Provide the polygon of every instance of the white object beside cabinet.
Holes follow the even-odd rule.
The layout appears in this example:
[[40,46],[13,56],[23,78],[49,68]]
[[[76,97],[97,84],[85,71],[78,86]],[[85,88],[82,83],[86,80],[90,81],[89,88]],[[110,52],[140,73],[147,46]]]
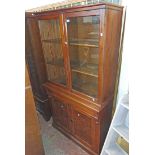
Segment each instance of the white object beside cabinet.
[[104,144],[100,155],[128,155],[128,154],[117,142],[117,141],[119,137],[123,138],[129,145],[129,94],[124,94],[119,101],[117,106],[116,109],[114,116],[109,129],[106,139]]

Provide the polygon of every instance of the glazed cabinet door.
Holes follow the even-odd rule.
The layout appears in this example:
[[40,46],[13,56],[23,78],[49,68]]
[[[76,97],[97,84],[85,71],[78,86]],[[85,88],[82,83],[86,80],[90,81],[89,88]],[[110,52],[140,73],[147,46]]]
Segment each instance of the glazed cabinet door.
[[101,33],[100,24],[101,21],[100,16],[100,10],[93,10],[91,11],[86,11],[71,13],[65,13],[66,33],[67,37],[68,47],[70,62],[71,74],[71,78],[72,90],[75,92],[84,94],[94,99],[95,101],[98,97],[98,84],[99,68],[99,64],[100,44],[100,36],[104,35]]
[[83,143],[90,147],[91,147],[92,143],[92,126],[91,119],[92,121],[91,117],[88,116],[76,110],[73,110],[74,127],[74,135]]
[[40,33],[41,42],[42,44],[42,48],[44,56],[46,67],[48,80],[51,82],[65,86],[66,86],[67,80],[66,75],[66,71],[64,62],[64,55],[62,45],[61,24],[60,26],[60,22],[61,23],[59,15],[55,16],[45,16],[41,18],[41,16],[38,20],[38,25]]
[[69,129],[69,124],[68,109],[67,104],[66,104],[55,98],[53,98],[52,102],[53,118],[56,124],[57,124],[63,128],[67,130]]

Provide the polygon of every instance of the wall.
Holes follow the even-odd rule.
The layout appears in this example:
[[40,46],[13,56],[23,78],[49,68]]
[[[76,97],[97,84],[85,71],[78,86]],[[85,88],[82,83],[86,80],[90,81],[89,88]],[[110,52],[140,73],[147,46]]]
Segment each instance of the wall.
[[44,6],[45,5],[54,3],[63,1],[65,0],[28,0],[27,2],[26,0],[25,6],[25,10],[26,10],[34,8],[41,6]]
[[[124,38],[123,45],[122,60],[120,75],[118,90],[117,99],[117,103],[115,104],[117,104],[123,94],[128,92],[129,90],[129,81],[128,66],[128,56],[129,52],[126,45],[126,36],[124,31]],[[126,10],[127,8],[127,2],[126,0],[122,0],[122,1],[120,0],[121,2],[120,1],[121,5],[123,5]],[[125,24],[127,21],[127,19],[126,19]],[[127,18],[127,15],[126,17]]]
[[[123,94],[128,92],[129,87],[129,83],[128,78],[129,80],[128,71],[128,54],[126,50],[125,51],[125,47],[122,54],[122,62],[120,75],[119,84],[117,98],[117,102],[118,102],[120,98]],[[124,46],[125,44],[125,39],[124,41]]]

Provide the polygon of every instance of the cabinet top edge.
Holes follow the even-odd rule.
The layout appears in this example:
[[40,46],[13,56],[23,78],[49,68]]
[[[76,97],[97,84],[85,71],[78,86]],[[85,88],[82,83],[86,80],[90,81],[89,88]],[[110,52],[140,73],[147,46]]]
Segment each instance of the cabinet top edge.
[[41,15],[44,15],[52,13],[60,13],[69,12],[78,11],[76,12],[81,11],[87,10],[100,9],[114,9],[119,11],[123,11],[121,10],[125,7],[120,5],[104,2],[101,3],[88,5],[73,6],[73,7],[66,8],[62,8],[53,10],[49,10],[52,8],[48,8],[47,10],[42,9],[44,10],[38,9],[38,11],[35,11],[35,9],[33,10],[34,9],[26,10],[25,13],[26,17],[33,17]]

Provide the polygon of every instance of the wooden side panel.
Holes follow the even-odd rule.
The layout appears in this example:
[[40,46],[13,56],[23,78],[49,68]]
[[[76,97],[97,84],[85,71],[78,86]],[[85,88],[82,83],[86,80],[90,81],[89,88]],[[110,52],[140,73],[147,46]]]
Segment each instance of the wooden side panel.
[[44,151],[42,142],[40,132],[38,121],[37,114],[36,114],[34,101],[31,88],[30,85],[29,78],[27,70],[26,69],[25,79],[26,77],[25,86],[26,84],[25,93],[25,113],[26,117],[25,124],[25,155],[44,155]]
[[119,51],[120,39],[121,29],[122,15],[122,11],[106,9],[105,30],[105,34],[106,36],[105,41],[104,45],[105,44],[103,56],[103,95],[103,102],[110,98],[113,98],[114,94],[115,84],[117,72],[118,64]]
[[39,34],[37,30],[37,24],[35,20],[36,19],[32,19],[26,18],[25,27],[25,51],[26,61],[28,66],[28,70],[30,74],[30,78],[32,86],[33,93],[35,98],[35,102],[37,110],[40,112],[47,121],[49,120],[51,116],[51,112],[49,106],[47,95],[42,85],[46,80],[46,75],[44,65],[43,54],[42,56],[41,45],[39,39]]
[[40,94],[41,92],[41,90],[40,90],[38,82],[39,80],[37,75],[38,75],[36,71],[37,68],[35,67],[37,67],[35,62],[34,59],[32,46],[30,38],[29,30],[27,22],[27,21],[26,19],[25,26],[25,55],[28,69],[30,74],[30,78],[33,91],[36,92],[33,94]]
[[92,147],[95,153],[96,152],[98,154],[99,154],[100,142],[100,135],[101,137],[100,132],[100,120],[94,119],[92,119],[92,131],[93,143]]
[[[40,38],[38,26],[37,21],[34,19],[27,19],[26,22],[28,27],[28,31],[29,37],[31,44],[31,53],[32,53],[31,55],[33,58],[35,64],[37,79],[38,77],[38,84],[40,88],[41,92],[41,93],[45,94],[45,92],[42,86],[41,85],[47,81],[46,71],[44,58],[43,56],[41,43]],[[26,53],[28,52],[27,50]]]
[[100,136],[99,151],[100,152],[104,144],[105,139],[108,132],[111,121],[112,113],[112,108],[111,104],[112,106],[112,100],[111,103],[107,103],[110,104],[104,108],[101,112],[102,117],[101,118],[99,122],[100,122],[100,132],[99,130]]

